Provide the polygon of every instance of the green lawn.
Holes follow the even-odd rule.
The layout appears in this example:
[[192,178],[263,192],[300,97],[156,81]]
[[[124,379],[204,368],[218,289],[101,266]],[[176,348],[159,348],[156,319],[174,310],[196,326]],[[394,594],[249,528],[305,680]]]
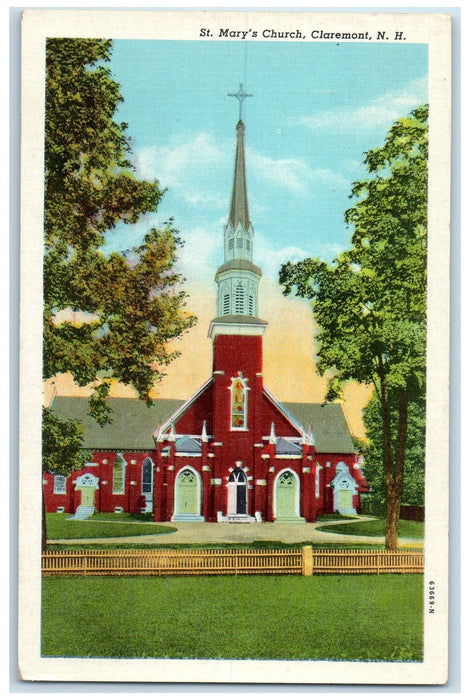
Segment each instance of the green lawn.
[[382,660],[422,660],[422,620],[423,578],[419,575],[326,575],[309,577],[293,576],[104,577],[48,577],[43,580],[42,617],[42,656],[140,658],[208,658]]
[[317,522],[335,520],[335,521],[344,520],[357,520],[358,516],[345,515],[341,515],[337,513],[333,513],[329,514],[319,514],[317,517]]
[[[373,520],[349,522],[342,524],[332,525],[332,524],[319,527],[320,531],[341,534],[367,536],[385,536],[385,518],[377,518]],[[403,538],[423,538],[424,534],[424,523],[404,520],[399,520],[398,535]]]
[[46,517],[48,539],[72,539],[116,537],[124,537],[136,535],[146,535],[173,532],[177,530],[173,527],[158,525],[152,522],[148,522],[137,514],[97,514],[86,520],[70,520],[70,514],[49,513]]

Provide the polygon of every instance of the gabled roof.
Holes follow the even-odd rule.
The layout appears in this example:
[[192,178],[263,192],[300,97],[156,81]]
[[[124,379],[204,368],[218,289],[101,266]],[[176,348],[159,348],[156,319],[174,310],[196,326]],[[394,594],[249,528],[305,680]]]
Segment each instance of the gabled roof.
[[202,393],[211,385],[213,381],[213,377],[210,377],[189,399],[180,402],[176,408],[174,412],[167,416],[165,420],[161,422],[160,427],[162,432],[168,429],[172,423],[176,422],[187,410]]
[[[212,378],[187,401],[176,399],[157,399],[151,408],[138,399],[128,398],[109,398],[113,422],[101,427],[88,415],[89,409],[88,399],[83,397],[56,397],[51,407],[60,417],[78,419],[84,427],[84,447],[88,449],[145,450],[154,449],[153,433],[158,426],[167,426],[187,409],[212,380]],[[301,433],[303,427],[306,432],[312,426],[315,437],[315,449],[321,453],[333,453],[354,454],[356,451],[340,404],[282,403],[274,399],[270,393],[266,392],[274,403]]]
[[182,406],[184,400],[172,399],[156,399],[153,406],[149,407],[141,400],[130,398],[112,398],[107,401],[112,410],[111,418],[113,422],[102,427],[89,415],[89,403],[87,398],[81,397],[63,397],[59,396],[54,399],[51,407],[61,418],[78,419],[84,427],[84,447],[88,449],[108,449],[131,450],[138,449],[149,450],[154,449],[154,443],[152,435],[158,425],[162,424]]
[[275,453],[281,455],[288,455],[286,454],[295,455],[302,455],[302,448],[300,444],[292,442],[284,438],[279,437],[276,442]]
[[315,436],[315,447],[317,452],[324,453],[356,453],[341,404],[297,403],[285,402],[284,406],[307,431],[311,425]]
[[189,436],[184,436],[176,440],[175,445],[176,452],[182,452],[192,454],[201,454],[202,450],[201,446],[201,442]]

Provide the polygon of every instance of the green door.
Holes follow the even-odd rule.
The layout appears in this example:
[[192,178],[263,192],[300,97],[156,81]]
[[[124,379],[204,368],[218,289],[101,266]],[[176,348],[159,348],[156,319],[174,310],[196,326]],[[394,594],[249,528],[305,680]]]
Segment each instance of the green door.
[[284,472],[279,478],[277,483],[276,502],[276,518],[291,518],[298,515],[297,505],[295,476],[290,472]]
[[178,475],[178,490],[177,513],[185,515],[193,514],[198,515],[198,483],[196,475],[191,470],[185,469]]
[[94,486],[85,486],[87,485],[81,487],[81,501],[80,506],[94,506],[95,496],[95,490],[96,490]]
[[350,508],[352,507],[352,497],[350,489],[340,489],[338,496],[338,505],[339,509]]

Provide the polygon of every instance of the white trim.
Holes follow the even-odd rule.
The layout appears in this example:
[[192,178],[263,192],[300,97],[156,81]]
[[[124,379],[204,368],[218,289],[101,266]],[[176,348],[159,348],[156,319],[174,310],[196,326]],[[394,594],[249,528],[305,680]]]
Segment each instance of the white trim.
[[[259,323],[235,323],[216,321],[218,322],[211,321],[208,334],[212,341],[218,335],[229,335],[252,336],[262,336],[266,330],[267,322]],[[254,318],[251,315],[250,318]]]
[[271,393],[264,385],[263,387],[263,392],[267,397],[274,405],[283,415],[294,428],[300,433],[301,438],[303,433],[303,428],[301,424],[296,421],[295,417],[290,414],[287,410]]
[[[231,384],[227,388],[230,393],[230,403],[229,426],[230,432],[248,432],[248,392],[252,390],[248,385],[248,378],[243,377],[243,373],[239,371],[236,377],[231,377]],[[232,425],[233,415],[234,415],[233,408],[233,391],[234,385],[237,380],[241,381],[243,385],[244,396],[243,407],[243,425],[238,427]]]
[[[150,456],[146,456],[142,462],[141,467],[141,495],[145,496],[149,494],[153,495],[154,485],[154,477],[153,473],[155,465],[154,462]],[[147,460],[151,461],[150,462],[151,468],[150,472],[151,474],[150,487],[151,485],[150,491],[144,493],[143,487],[144,465]]]
[[[118,452],[112,466],[112,495],[124,495],[126,492],[126,468],[128,464],[124,458],[122,452]],[[123,470],[123,475],[122,479],[123,483],[122,491],[115,491],[115,478],[114,471],[117,459],[120,459],[122,464]]]
[[[54,474],[54,480],[53,493],[56,495],[66,495],[67,491],[67,476],[65,475],[58,474]],[[63,480],[62,484],[62,488],[59,490],[57,490],[56,485],[56,481],[57,477],[58,477]]]
[[189,407],[210,385],[215,380],[211,376],[193,395],[182,404],[179,409],[163,423],[160,427],[156,429],[152,435],[152,437],[157,438],[161,438],[163,433],[170,425],[178,420],[181,416]]
[[277,455],[275,453],[274,459],[277,460],[287,460],[289,459],[300,460],[304,457],[301,455],[288,455],[290,454],[284,455],[285,454]]
[[197,486],[197,504],[196,513],[187,515],[190,515],[201,516],[202,498],[202,480],[200,475],[196,469],[190,465],[186,465],[179,469],[175,476],[174,489],[174,499],[173,514],[171,520],[173,521],[176,517],[187,514],[177,512],[179,492],[179,478],[182,472],[188,470],[195,474]]
[[196,452],[192,453],[193,452],[175,452],[175,457],[185,457],[200,458],[202,454],[202,451],[197,453]]

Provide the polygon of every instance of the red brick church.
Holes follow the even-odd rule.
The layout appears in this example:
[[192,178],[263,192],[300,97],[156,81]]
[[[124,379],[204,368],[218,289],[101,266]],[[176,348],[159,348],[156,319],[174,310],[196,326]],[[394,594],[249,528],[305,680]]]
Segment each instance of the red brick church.
[[[354,514],[360,511],[360,494],[368,491],[341,406],[337,404],[281,403],[263,385],[263,337],[268,323],[258,318],[258,287],[262,271],[253,261],[254,233],[249,216],[245,171],[244,128],[240,108],[233,185],[228,220],[224,230],[224,262],[216,271],[217,311],[208,332],[213,344],[213,373],[196,393],[186,400],[159,399],[151,408],[136,399],[110,399],[113,423],[101,429],[88,415],[87,398],[55,397],[52,407],[61,417],[76,418],[85,426],[84,447],[92,451],[92,459],[84,468],[68,477],[44,473],[43,484],[47,511],[86,514],[97,512],[152,512],[154,521],[247,522],[251,521],[312,522],[322,513]],[[241,105],[246,93],[241,89],[236,95]]]

